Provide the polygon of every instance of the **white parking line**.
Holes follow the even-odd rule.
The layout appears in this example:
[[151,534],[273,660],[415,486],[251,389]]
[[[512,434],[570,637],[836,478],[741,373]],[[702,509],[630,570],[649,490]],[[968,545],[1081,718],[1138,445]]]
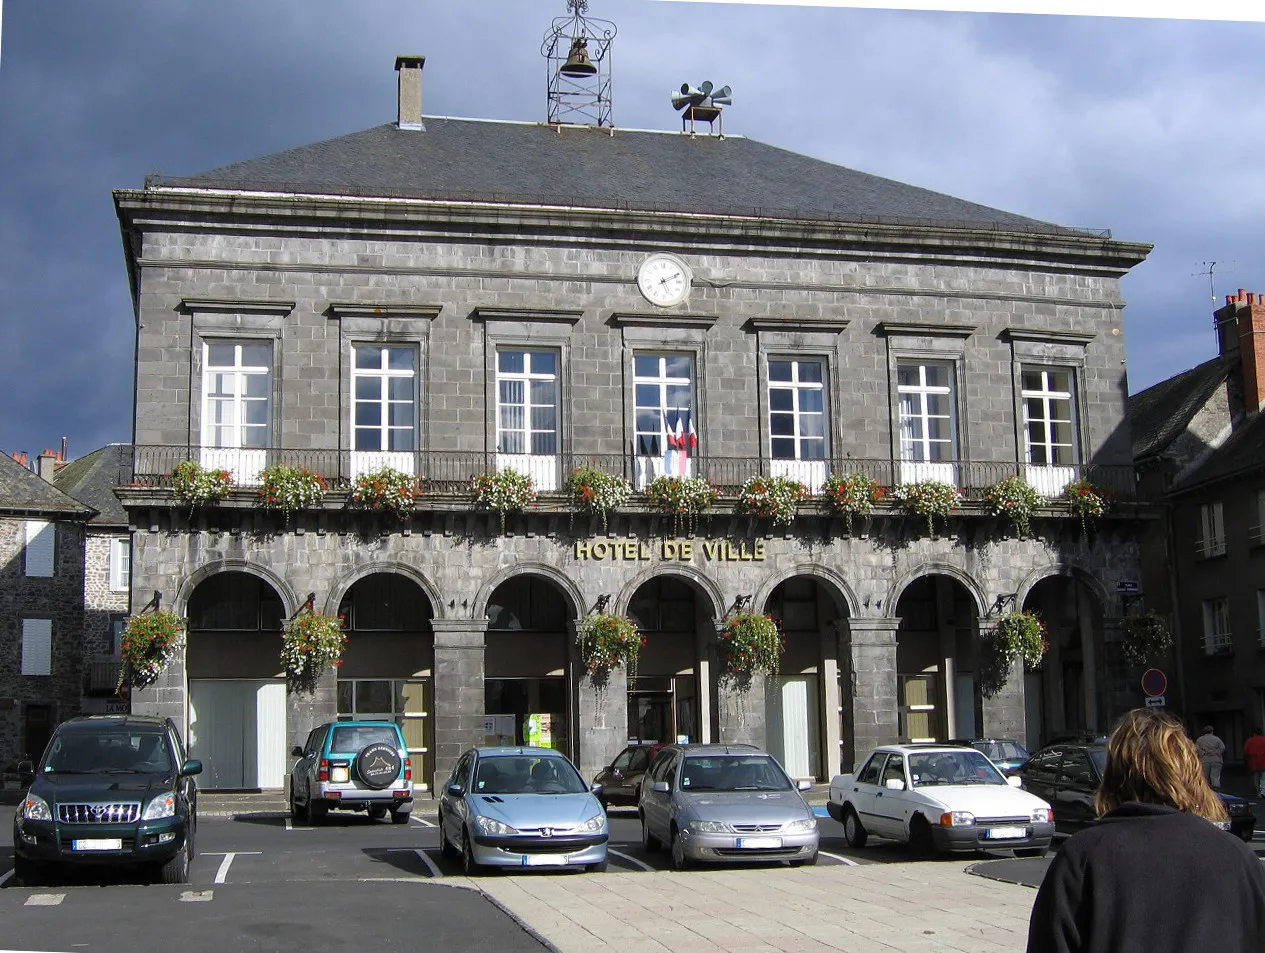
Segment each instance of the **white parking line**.
[[438,826],[434,823],[421,817],[413,816],[410,819],[424,826],[433,828]]
[[849,866],[859,866],[858,862],[846,857],[825,851],[819,851],[819,855],[827,857]]
[[[226,882],[226,878],[229,870],[235,857],[241,855],[258,855],[262,853],[258,851],[238,851],[222,853],[223,859],[214,879],[215,884],[222,884]],[[221,856],[220,852],[202,852],[207,856]]]
[[33,894],[27,898],[24,905],[29,906],[53,906],[61,904],[65,896],[64,892],[59,894]]
[[442,878],[442,873],[434,862],[430,858],[424,849],[400,848],[391,848],[386,851],[388,853],[411,851],[426,865],[430,873],[433,878]]
[[202,891],[183,891],[178,899],[182,902],[208,902],[212,900],[214,895],[214,890],[206,890]]
[[285,830],[290,831],[296,830],[303,831],[310,831],[315,829],[313,826],[294,825],[292,819],[287,817],[285,824]]
[[638,859],[618,851],[612,849],[608,847],[607,853],[636,866],[645,871],[652,871],[656,869]]
[[15,872],[12,868],[0,876],[0,888],[9,880],[15,876]]

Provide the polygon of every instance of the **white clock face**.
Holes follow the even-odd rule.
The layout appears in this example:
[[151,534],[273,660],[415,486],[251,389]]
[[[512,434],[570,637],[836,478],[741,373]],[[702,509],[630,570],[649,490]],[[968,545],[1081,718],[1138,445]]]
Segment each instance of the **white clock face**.
[[653,304],[663,307],[675,306],[685,300],[690,290],[690,276],[688,267],[680,260],[673,256],[664,254],[656,254],[648,257],[643,261],[638,271],[637,281],[639,289],[645,298]]

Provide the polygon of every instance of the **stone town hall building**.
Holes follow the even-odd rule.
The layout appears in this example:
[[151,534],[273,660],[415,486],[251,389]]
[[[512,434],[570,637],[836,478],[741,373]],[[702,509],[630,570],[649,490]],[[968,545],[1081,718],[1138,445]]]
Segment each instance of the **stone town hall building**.
[[[884,741],[992,734],[1037,740],[1063,728],[1099,728],[1129,700],[1117,651],[1118,582],[1139,578],[1119,280],[1150,247],[1051,225],[791,153],[744,137],[422,116],[422,57],[399,57],[399,120],[312,145],[115,193],[136,309],[135,485],[119,490],[133,527],[132,606],[160,598],[189,620],[188,648],[154,685],[134,694],[133,710],[171,715],[186,727],[210,788],[282,787],[292,747],[325,718],[374,715],[401,720],[420,780],[443,781],[461,749],[492,734],[524,741],[528,715],[550,714],[552,737],[590,776],[628,740],[751,740],[767,745],[797,777],[826,777]],[[931,476],[962,486],[968,500],[937,537],[890,505],[850,532],[815,501],[786,529],[734,514],[735,493],[752,474],[789,474],[818,489],[829,472],[866,471],[888,487]],[[634,495],[606,526],[573,512],[560,491],[571,466],[586,461],[627,476],[638,489],[664,469],[663,453],[679,419],[698,436],[686,466],[726,494],[689,539]],[[1015,538],[980,505],[982,489],[1017,472],[1051,496],[1085,475],[1114,496],[1113,510],[1087,533],[1063,506],[1047,506],[1029,538]],[[310,695],[288,693],[278,657],[280,624],[312,598],[315,609],[346,615],[346,662]],[[717,671],[717,624],[740,602],[773,614],[786,634],[781,674],[736,693]],[[988,698],[978,690],[979,643],[1001,609],[1040,608],[1052,629],[1046,662]],[[574,644],[575,623],[598,603],[636,620],[647,642],[634,678],[617,671],[603,693],[587,681]],[[346,506],[349,479],[385,463],[426,478],[427,493],[407,521],[382,521]],[[284,461],[317,469],[332,487],[322,503],[285,519],[257,507],[251,482],[266,464]],[[532,474],[541,499],[505,526],[472,503],[470,476],[507,466]],[[184,458],[232,468],[241,487],[221,503],[191,511],[168,491],[163,475]]]

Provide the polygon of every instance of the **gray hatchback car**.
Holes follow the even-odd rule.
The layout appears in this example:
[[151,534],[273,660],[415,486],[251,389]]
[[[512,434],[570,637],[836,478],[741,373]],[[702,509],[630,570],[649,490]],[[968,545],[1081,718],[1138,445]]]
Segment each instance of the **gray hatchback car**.
[[792,866],[816,864],[820,836],[816,817],[799,792],[810,787],[809,781],[794,783],[771,755],[752,747],[737,745],[672,745],[660,750],[642,786],[638,807],[644,847],[649,853],[668,846],[675,867],[680,870],[695,862],[789,861]]

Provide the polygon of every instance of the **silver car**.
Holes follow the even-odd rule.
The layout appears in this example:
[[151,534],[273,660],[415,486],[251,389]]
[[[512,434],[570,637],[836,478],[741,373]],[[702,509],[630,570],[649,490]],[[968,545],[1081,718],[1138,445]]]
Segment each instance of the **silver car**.
[[445,857],[460,857],[467,875],[476,875],[488,867],[578,867],[596,872],[607,869],[608,818],[594,792],[564,755],[552,749],[523,746],[519,747],[481,747],[468,750],[459,759],[440,796],[439,815],[441,850]]
[[736,862],[785,859],[793,866],[816,864],[820,834],[815,816],[799,792],[810,788],[810,781],[792,782],[773,756],[749,746],[673,745],[660,750],[642,787],[638,809],[641,821],[643,846],[649,853],[669,846],[675,868],[683,869],[693,862]]

